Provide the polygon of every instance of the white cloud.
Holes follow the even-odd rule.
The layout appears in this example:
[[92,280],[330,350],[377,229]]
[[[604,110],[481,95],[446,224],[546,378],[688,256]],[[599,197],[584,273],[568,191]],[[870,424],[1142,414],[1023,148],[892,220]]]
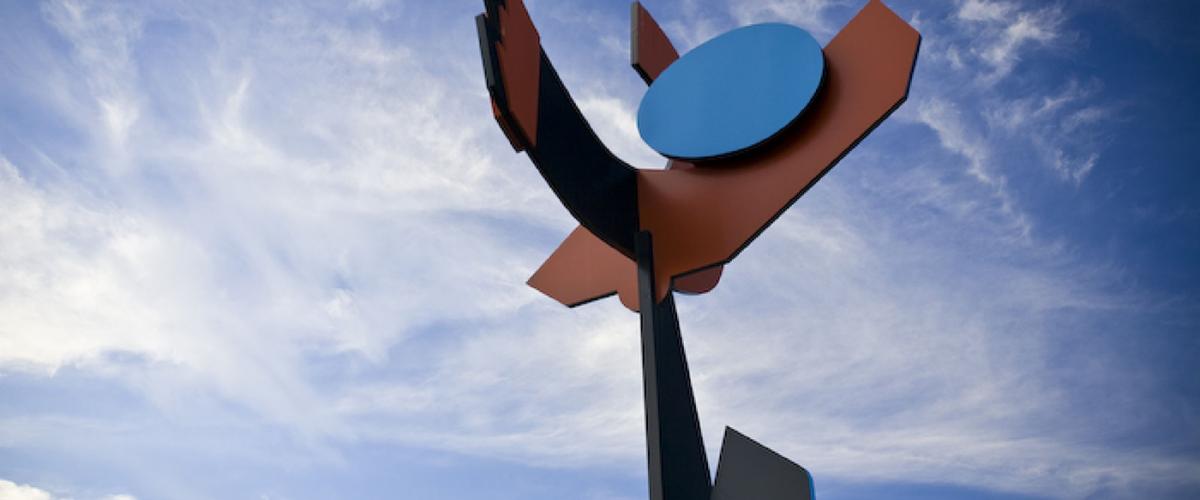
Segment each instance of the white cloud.
[[52,500],[53,497],[46,491],[27,485],[20,485],[6,480],[0,479],[0,500]]
[[136,339],[136,332],[152,329],[162,321],[159,314],[137,296],[144,280],[151,279],[144,271],[144,257],[166,244],[160,235],[152,233],[136,218],[100,213],[29,186],[7,159],[0,158],[0,206],[8,216],[0,222],[0,234],[6,242],[22,242],[0,246],[0,260],[3,264],[0,309],[0,363],[44,368],[52,371],[66,361],[94,354],[107,348],[153,343],[151,339]]
[[1095,103],[1095,97],[1099,90],[1099,84],[1084,85],[1072,79],[1060,92],[1046,95],[995,100],[984,107],[984,118],[991,129],[1028,140],[1042,160],[1060,179],[1079,187],[1100,160],[1101,141],[1096,131],[1109,120],[1113,110]]
[[915,110],[901,110],[899,117],[924,123],[936,131],[943,148],[967,158],[966,171],[982,184],[992,187],[999,212],[1029,232],[1035,221],[1024,215],[1009,180],[1042,179],[1038,172],[1025,170],[1026,165],[1038,166],[1054,180],[1077,189],[1102,164],[1105,138],[1101,132],[1111,118],[1113,105],[1101,103],[1101,82],[1071,74],[1021,72],[1018,78],[1010,78],[1021,60],[1037,49],[1047,49],[1047,56],[1069,57],[1070,42],[1078,36],[1067,26],[1068,14],[1059,6],[1032,7],[1027,4],[981,0],[959,2],[949,23],[923,23],[924,46],[912,94],[936,96]]
[[[482,88],[467,92],[470,102],[447,92],[443,77],[476,82],[478,63],[463,57],[439,68],[437,77],[409,58],[410,51],[371,32],[358,33],[293,12],[280,13],[251,40],[252,52],[195,53],[188,70],[203,86],[174,82],[165,95],[135,72],[115,71],[101,61],[127,59],[128,46],[92,44],[110,20],[120,17],[105,6],[53,5],[55,25],[82,56],[65,69],[47,74],[104,82],[64,101],[48,96],[44,102],[69,108],[98,101],[117,88],[160,104],[183,93],[194,104],[182,114],[142,113],[129,137],[127,156],[114,158],[105,140],[79,150],[53,153],[88,158],[80,173],[91,185],[70,177],[35,184],[6,159],[3,164],[4,241],[24,243],[0,245],[2,296],[0,303],[0,367],[51,374],[66,364],[136,377],[139,370],[158,371],[162,381],[145,387],[151,398],[170,407],[179,383],[196,384],[306,433],[340,433],[304,376],[306,356],[345,353],[371,363],[383,363],[395,342],[445,317],[479,318],[514,308],[537,297],[522,284],[536,262],[504,241],[510,236],[483,223],[489,216],[514,225],[520,212],[526,224],[568,225],[549,194],[535,188],[536,173],[513,157],[500,164],[486,154],[479,138],[492,124],[477,118]],[[231,23],[212,34],[215,39],[240,39],[246,27]],[[130,353],[147,367],[111,360],[111,353]],[[106,130],[102,119],[80,124],[83,133]],[[487,149],[501,151],[499,134],[488,134]]]
[[682,54],[711,39],[723,33],[728,27],[711,19],[705,18],[698,18],[687,22],[673,21],[665,21],[661,23],[665,32],[672,36],[672,42],[677,50]]
[[1015,10],[1015,6],[1007,2],[980,0],[968,0],[962,2],[956,14],[959,19],[970,21],[979,21],[1002,22]]
[[[69,497],[57,497],[46,491],[30,485],[26,485],[18,484],[8,480],[0,479],[0,500],[54,500],[57,498],[64,500],[69,500]],[[109,495],[97,498],[99,500],[137,500],[134,496],[123,494]]]
[[636,318],[616,304],[605,303],[584,310],[560,310],[553,304],[542,304],[487,331],[466,335],[437,360],[425,376],[412,380],[394,380],[353,389],[338,404],[338,409],[364,437],[556,467],[603,464],[625,468],[638,457],[641,449],[640,366],[636,340]]
[[961,118],[959,110],[955,105],[940,99],[934,98],[917,103],[917,119],[935,131],[942,146],[946,149],[960,155],[967,160],[966,172],[969,176],[988,188],[992,198],[996,201],[998,214],[1011,229],[1019,240],[1028,241],[1033,229],[1033,223],[1029,216],[1020,208],[1009,190],[1007,177],[993,166],[991,146],[983,138],[973,134]]
[[1024,50],[1030,45],[1044,46],[1058,39],[1064,19],[1063,13],[1059,7],[1051,6],[1035,10],[1022,9],[1011,3],[985,0],[968,0],[958,5],[957,18],[967,24],[966,30],[972,34],[971,52],[990,66],[991,71],[982,77],[985,82],[993,82],[1008,75],[1020,61]]
[[1089,105],[1071,113],[1063,119],[1063,130],[1068,133],[1074,132],[1083,128],[1100,124],[1104,121],[1109,118],[1112,113],[1112,109],[1097,105]]
[[[80,117],[71,125],[93,140],[75,150],[51,150],[47,159],[70,167],[53,169],[25,156],[0,164],[0,242],[0,262],[0,370],[52,374],[69,366],[131,388],[174,422],[208,421],[214,411],[196,400],[235,405],[230,441],[260,424],[320,450],[364,442],[453,451],[550,467],[608,466],[636,474],[644,467],[636,319],[611,300],[568,311],[523,286],[524,279],[573,224],[524,157],[512,154],[491,121],[476,59],[470,27],[426,37],[355,25],[299,8],[232,13],[216,22],[169,11],[125,15],[119,6],[63,2],[47,7],[48,17],[72,46],[73,61],[45,60],[43,106],[71,117],[73,108],[99,109],[116,95],[113,114]],[[942,481],[1028,492],[1063,491],[1082,497],[1107,478],[1185,477],[1195,466],[1157,453],[1123,454],[1077,436],[1064,396],[1040,371],[1059,314],[1115,311],[1123,299],[1099,291],[1107,282],[1033,235],[1034,220],[1018,206],[994,137],[974,126],[970,100],[957,99],[930,86],[905,107],[962,166],[932,168],[865,144],[731,266],[721,288],[711,295],[680,300],[685,333],[710,450],[717,449],[721,425],[734,425],[827,478]],[[959,66],[1012,69],[1024,48],[1053,39],[1051,27],[1001,4],[968,1],[958,14],[971,23],[988,23],[990,45],[961,50]],[[658,160],[637,140],[630,101],[600,85],[577,90],[581,107],[616,151],[636,163]],[[182,61],[130,59],[145,33],[138,19],[175,18],[214,42],[184,47]],[[1080,131],[1098,116],[1070,93],[1032,97],[1010,117],[995,116],[994,130],[1010,130],[1047,116]],[[734,4],[739,21],[772,17],[822,30],[830,2]],[[33,416],[2,428],[4,444],[34,448],[65,430],[85,428],[76,420]],[[1062,170],[1081,182],[1097,159],[1065,155]],[[589,55],[549,50],[579,67],[594,63]],[[88,84],[81,89],[65,81],[79,76]],[[133,440],[140,422],[125,423]]]
[[770,0],[768,1],[736,1],[731,3],[730,10],[738,26],[749,24],[767,22],[785,22],[805,28],[815,36],[828,39],[841,27],[834,26],[827,16],[828,10],[834,6],[850,5],[850,3],[837,0]]
[[[48,21],[72,43],[75,61],[87,71],[85,82],[93,97],[92,101],[83,103],[82,109],[93,110],[96,122],[103,125],[95,128],[102,132],[108,147],[106,152],[117,157],[123,157],[130,133],[140,114],[140,106],[134,89],[127,86],[128,80],[136,74],[137,68],[131,58],[131,47],[140,34],[141,21],[136,11],[118,6],[104,5],[86,0],[64,0],[44,3],[43,10]],[[114,168],[123,168],[123,161],[109,161]]]
[[1071,159],[1061,150],[1057,149],[1053,151],[1054,159],[1052,165],[1054,169],[1063,179],[1071,182],[1078,186],[1089,175],[1096,165],[1099,158],[1098,154],[1092,153],[1082,159]]

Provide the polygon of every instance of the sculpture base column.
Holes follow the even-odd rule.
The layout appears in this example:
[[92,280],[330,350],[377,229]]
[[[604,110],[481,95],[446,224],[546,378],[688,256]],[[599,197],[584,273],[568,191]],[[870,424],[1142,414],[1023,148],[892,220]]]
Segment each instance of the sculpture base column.
[[706,500],[710,497],[712,485],[675,306],[672,293],[668,293],[663,301],[655,303],[654,292],[653,254],[650,233],[642,231],[638,234],[636,240],[641,327],[641,337],[650,495],[650,500]]

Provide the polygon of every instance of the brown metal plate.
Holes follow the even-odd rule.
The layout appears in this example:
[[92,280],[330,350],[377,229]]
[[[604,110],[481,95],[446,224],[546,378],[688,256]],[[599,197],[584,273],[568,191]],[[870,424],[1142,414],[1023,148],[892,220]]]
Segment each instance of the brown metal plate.
[[[686,293],[704,293],[714,288],[722,275],[722,264],[728,262],[906,98],[920,37],[918,33],[879,1],[873,0],[825,48],[828,79],[822,94],[807,113],[785,133],[752,152],[730,159],[693,164],[673,160],[666,170],[639,169],[638,190],[640,226],[654,235],[657,296],[660,301],[671,288]],[[566,305],[575,306],[616,293],[625,307],[637,311],[636,267],[629,258],[578,226],[529,280],[530,285]],[[633,10],[641,19],[635,26],[654,20],[636,3]],[[644,41],[657,38],[638,37]]]
[[[531,146],[536,145],[541,48],[539,35],[521,0],[507,0],[499,10],[500,41],[495,48],[507,97],[508,110],[516,124],[507,124],[497,112],[497,120],[511,141],[515,132],[519,132],[525,143]],[[511,130],[511,125],[515,125],[516,130]]]
[[526,283],[567,306],[573,307],[617,293],[623,305],[637,312],[637,294],[636,267],[633,261],[602,241],[582,226],[577,226]]
[[640,2],[634,2],[632,6],[631,53],[631,64],[648,85],[673,62],[680,56],[658,24]]
[[639,170],[638,198],[640,227],[653,233],[657,298],[663,300],[671,286],[671,278],[730,261],[764,229],[906,98],[920,39],[919,33],[877,0],[873,0],[826,46],[827,80],[822,95],[792,128],[755,151],[717,162],[706,162],[703,169]]

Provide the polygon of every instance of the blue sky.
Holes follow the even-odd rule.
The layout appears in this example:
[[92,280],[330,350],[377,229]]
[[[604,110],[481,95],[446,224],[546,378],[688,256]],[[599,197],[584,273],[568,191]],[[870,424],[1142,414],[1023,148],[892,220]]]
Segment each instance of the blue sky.
[[[612,299],[567,310],[523,283],[574,225],[523,155],[514,155],[489,115],[472,19],[481,3],[369,0],[330,3],[49,0],[0,3],[0,432],[0,499],[161,499],[469,498],[618,500],[646,498],[637,320]],[[1200,38],[1194,2],[894,0],[888,4],[922,31],[924,41],[909,101],[735,261],[714,293],[678,301],[702,420],[712,463],[724,425],[732,426],[810,468],[822,500],[882,498],[1196,498],[1200,491],[1200,185],[1193,151],[1200,133]],[[633,117],[644,86],[628,65],[628,3],[529,0],[545,49],[601,137],[627,161],[648,168],[664,164],[638,137]],[[734,27],[761,21],[791,21],[826,43],[864,2],[848,0],[651,0],[644,2],[683,51]]]

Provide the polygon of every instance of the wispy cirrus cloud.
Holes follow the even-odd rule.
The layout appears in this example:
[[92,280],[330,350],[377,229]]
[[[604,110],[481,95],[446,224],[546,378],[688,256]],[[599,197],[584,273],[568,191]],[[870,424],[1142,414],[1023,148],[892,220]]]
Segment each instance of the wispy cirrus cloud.
[[[1099,104],[1098,94],[1103,85],[1095,80],[1083,80],[1074,75],[1020,73],[1016,79],[1013,73],[1024,60],[1033,55],[1066,57],[1077,34],[1066,27],[1068,15],[1057,5],[1035,7],[1024,3],[981,0],[967,0],[946,11],[921,12],[915,17],[923,31],[925,48],[913,89],[917,105],[901,111],[899,118],[925,124],[935,132],[942,147],[965,159],[965,176],[986,189],[992,206],[982,211],[977,203],[958,206],[956,212],[992,213],[1020,239],[1026,241],[1035,236],[1037,223],[1012,185],[1014,180],[1023,183],[1048,173],[1055,179],[1077,189],[1101,163],[1104,142],[1102,129],[1112,115],[1113,103]],[[939,199],[945,180],[927,183],[933,199]],[[946,23],[933,23],[930,19],[946,16]]]
[[[431,450],[543,468],[612,471],[635,478],[644,469],[636,319],[611,300],[567,311],[522,284],[573,223],[523,157],[513,154],[490,120],[470,18],[479,8],[411,2],[360,2],[350,11],[311,5],[115,5],[97,2],[47,2],[35,15],[63,47],[30,34],[0,52],[32,54],[1,80],[74,137],[32,132],[5,141],[0,170],[0,241],[0,265],[0,373],[54,388],[67,374],[131,392],[131,414],[93,415],[89,399],[40,411],[4,407],[0,446],[120,463],[126,480],[156,495],[124,488],[143,497],[212,497],[213,485],[160,464],[152,439],[216,464],[307,471],[346,466],[350,449]],[[1189,485],[1197,462],[1152,445],[1133,453],[1112,442],[1137,430],[1100,425],[1070,393],[1089,387],[1062,382],[1056,365],[1083,362],[1062,354],[1091,322],[1136,317],[1131,307],[1154,298],[1119,284],[1121,272],[1087,261],[1043,233],[1017,179],[1026,174],[1004,152],[1019,140],[1035,144],[1051,174],[1078,187],[1100,161],[1085,139],[1110,123],[1091,83],[1079,77],[1018,92],[1005,87],[1031,55],[1063,38],[1068,11],[978,0],[920,14],[927,42],[911,101],[728,268],[722,287],[709,296],[681,299],[682,316],[710,452],[715,453],[722,425],[732,425],[810,467],[821,481],[946,482],[1007,493],[1122,496],[1155,481]],[[544,42],[585,113],[615,151],[645,167],[662,164],[636,137],[636,99],[644,85],[629,71],[620,41],[595,44],[583,25],[627,27],[626,10],[586,5],[588,23],[543,27]],[[651,7],[673,34],[689,32],[684,47],[750,19],[799,22],[818,33],[829,29],[840,2],[712,5],[686,1],[674,17],[671,5]],[[1161,405],[1138,396],[1141,382],[1108,372],[1120,355],[1099,349],[1073,374],[1106,389],[1115,421]],[[554,7],[530,3],[535,18]],[[75,441],[96,443],[71,453]]]
[[1106,122],[1113,120],[1118,104],[1103,105],[1096,103],[1095,96],[1100,88],[1100,83],[1083,84],[1076,80],[1069,80],[1059,93],[1034,97],[1017,98],[994,103],[985,109],[984,117],[991,129],[1024,138],[1036,149],[1042,162],[1050,167],[1061,179],[1078,187],[1086,179],[1098,162],[1104,141],[1100,131]]
[[968,52],[988,65],[992,71],[983,75],[984,81],[994,81],[1009,74],[1020,60],[1022,51],[1027,50],[1029,46],[1043,46],[1060,40],[1063,35],[1061,28],[1064,21],[1064,15],[1060,7],[1054,5],[1033,9],[1020,4],[1001,1],[983,0],[966,0],[959,5],[957,17],[980,40]]
[[775,0],[763,2],[735,2],[730,8],[737,25],[742,25],[765,22],[784,22],[803,27],[822,39],[828,39],[839,29],[829,17],[829,11],[834,7],[850,6],[850,2],[838,0],[818,0],[784,1]]
[[979,207],[981,212],[987,212],[989,207],[995,207],[995,213],[1004,225],[1010,226],[1016,238],[1023,241],[1028,241],[1033,230],[1033,223],[1025,212],[1020,207],[1009,189],[1006,173],[997,170],[993,160],[992,146],[987,140],[973,132],[971,127],[964,121],[959,109],[955,104],[939,99],[932,99],[918,104],[917,111],[918,120],[935,131],[942,147],[957,154],[967,160],[965,172],[969,177],[987,188],[994,203]]
[[[5,245],[4,357],[7,366],[50,373],[67,364],[111,365],[104,353],[127,352],[147,360],[151,368],[191,371],[204,386],[279,421],[291,420],[306,432],[337,432],[337,425],[316,409],[316,393],[304,380],[304,359],[313,351],[347,352],[380,363],[392,343],[457,308],[459,300],[472,301],[474,313],[487,316],[488,302],[506,310],[532,298],[521,285],[529,263],[498,269],[469,256],[472,218],[480,236],[491,240],[481,208],[503,199],[498,215],[528,210],[534,221],[560,220],[532,207],[553,198],[523,186],[471,141],[487,122],[443,119],[446,112],[471,113],[470,106],[454,100],[410,59],[407,47],[388,48],[376,32],[357,33],[288,9],[271,12],[268,29],[247,39],[240,26],[195,25],[202,32],[194,40],[168,38],[152,23],[122,28],[126,42],[106,44],[111,21],[172,16],[184,23],[189,12],[167,10],[126,18],[123,5],[60,3],[44,8],[47,19],[70,43],[71,60],[45,62],[51,75],[87,75],[80,81],[52,82],[47,88],[71,88],[71,93],[36,95],[51,110],[96,109],[77,124],[87,143],[56,158],[64,164],[86,159],[73,174],[39,185],[26,175],[37,170],[36,155],[23,155],[26,162],[3,161],[6,241],[23,241],[21,246]],[[122,126],[124,155],[114,155],[105,101],[118,93],[146,103],[137,120]],[[402,284],[428,273],[433,259],[444,262],[434,294]],[[203,42],[236,39],[255,47],[254,59]],[[176,63],[174,49],[195,50],[185,72],[160,73]],[[386,227],[391,236],[369,242],[354,234],[371,226]],[[389,266],[362,267],[361,258],[385,259],[389,253],[408,255]],[[162,41],[167,52],[132,62],[132,55]],[[457,218],[466,213],[453,232],[440,231],[439,217]],[[473,61],[451,69],[473,79],[478,70]],[[480,282],[524,292],[517,295],[480,289]],[[353,81],[361,91],[345,95],[338,90]],[[134,374],[143,368],[118,364],[110,368]],[[491,258],[521,259],[496,248]],[[297,76],[323,74],[318,81]],[[198,46],[171,46],[196,41]]]

